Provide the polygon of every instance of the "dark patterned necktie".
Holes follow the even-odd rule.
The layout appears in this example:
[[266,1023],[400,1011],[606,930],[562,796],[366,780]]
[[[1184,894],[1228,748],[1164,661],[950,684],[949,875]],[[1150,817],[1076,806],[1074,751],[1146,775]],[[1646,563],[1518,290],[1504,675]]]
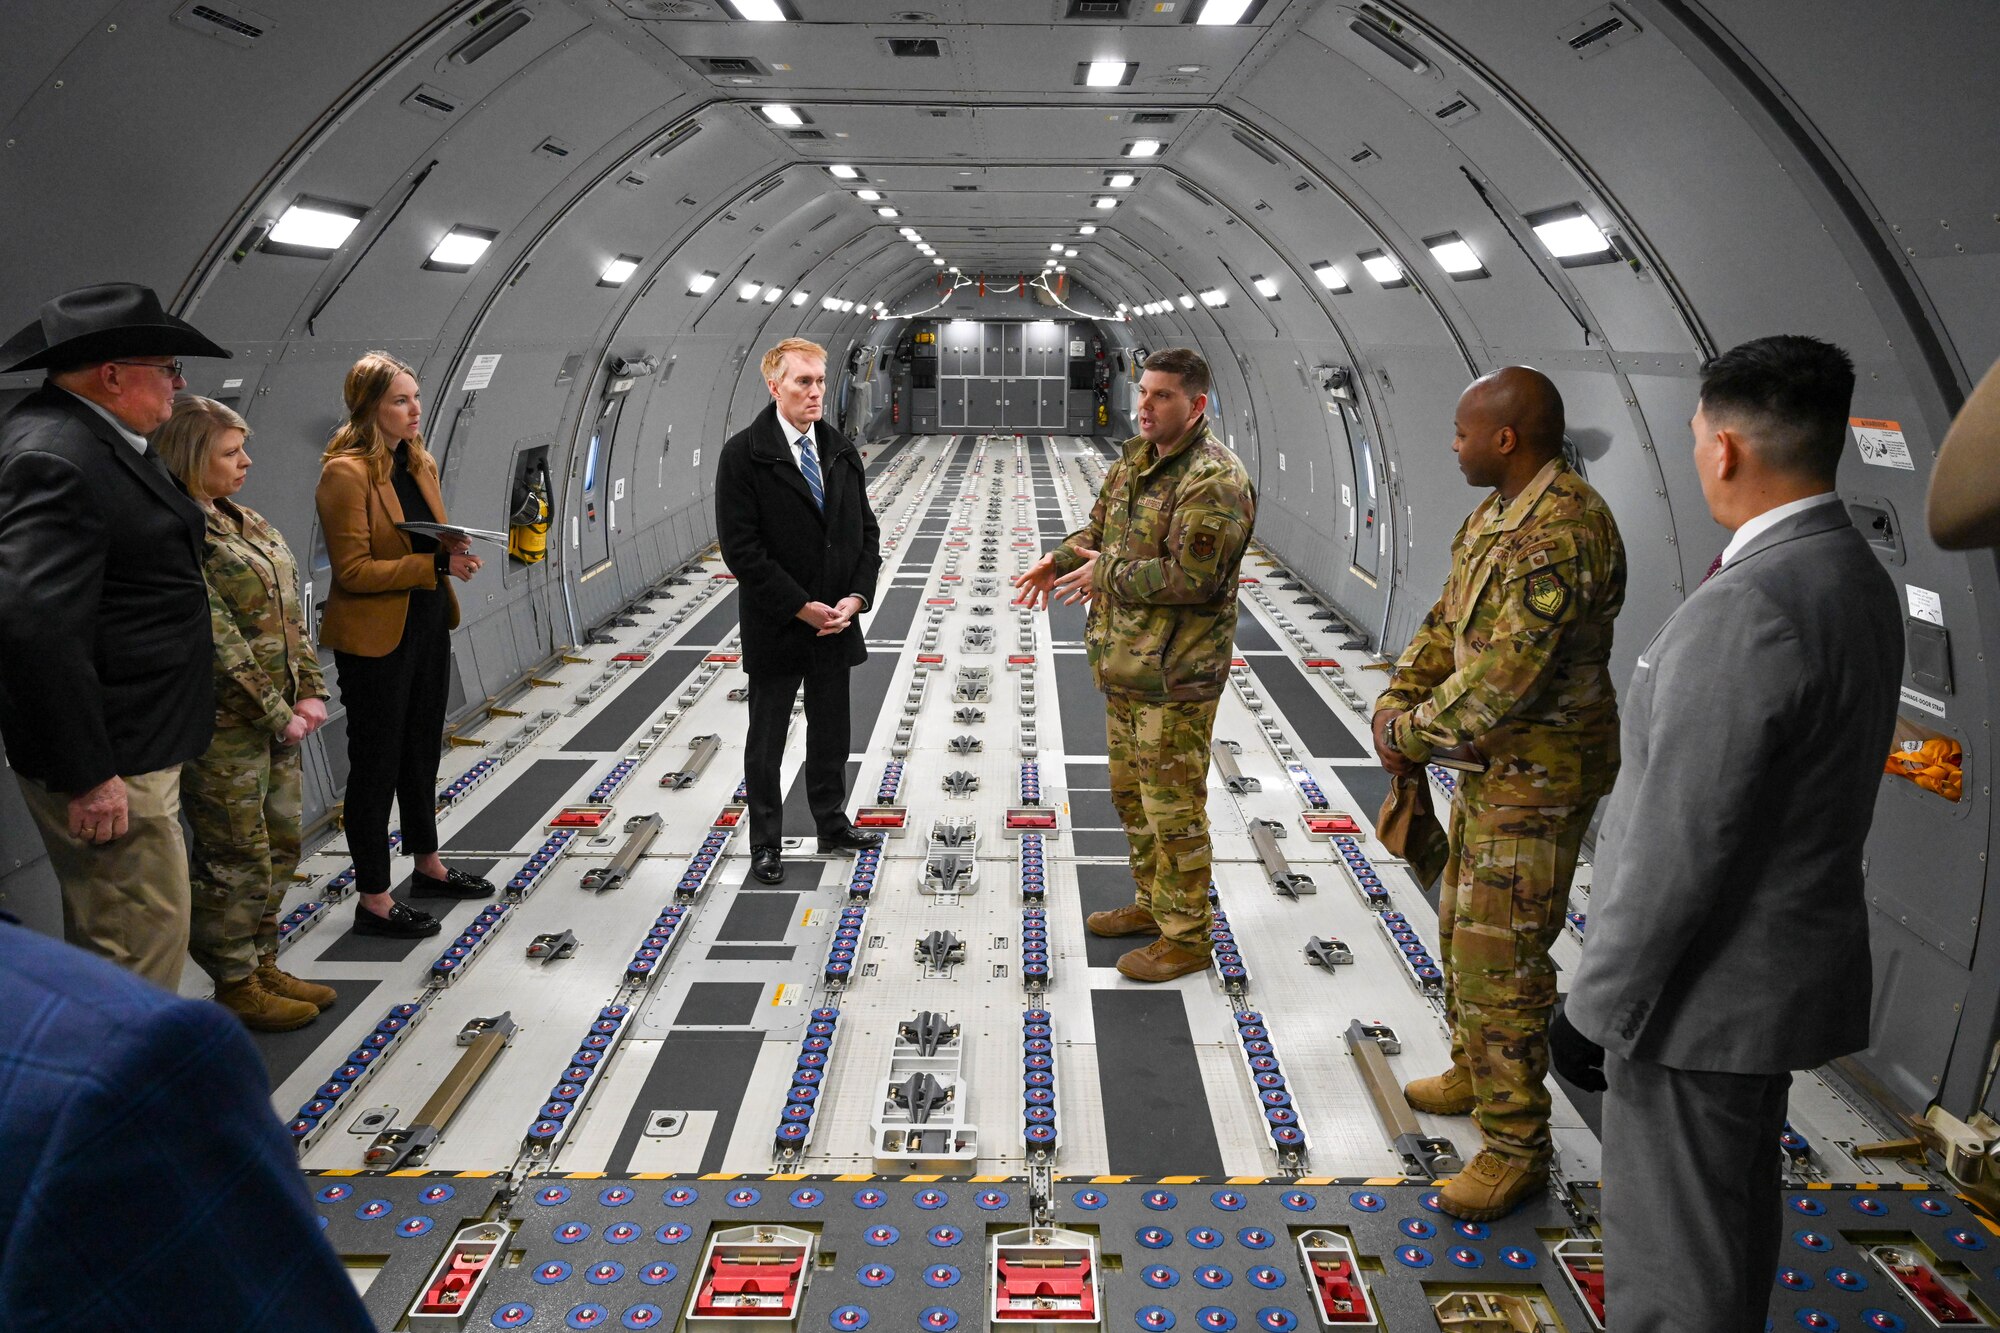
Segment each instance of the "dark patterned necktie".
[[1718,555],[1712,562],[1704,576],[1701,582],[1705,584],[1712,577],[1720,570],[1723,564],[1723,559],[1722,555]]
[[811,436],[806,435],[799,438],[800,456],[800,468],[817,507],[824,509],[824,493],[822,477]]

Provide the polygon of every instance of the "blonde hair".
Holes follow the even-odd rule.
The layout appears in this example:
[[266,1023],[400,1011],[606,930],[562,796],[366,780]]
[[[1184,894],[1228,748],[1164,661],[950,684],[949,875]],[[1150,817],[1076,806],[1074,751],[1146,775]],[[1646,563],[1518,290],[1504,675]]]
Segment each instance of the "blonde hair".
[[[372,480],[378,483],[389,477],[395,441],[385,439],[375,419],[381,403],[386,398],[398,373],[417,379],[414,369],[384,351],[370,351],[357,361],[345,377],[342,396],[349,416],[335,431],[322,456],[323,463],[341,456],[359,457],[367,463]],[[413,474],[424,472],[437,476],[436,464],[425,448],[420,431],[408,440],[408,463]]]
[[251,432],[244,418],[225,404],[198,395],[184,394],[176,397],[170,419],[150,436],[150,446],[158,452],[163,463],[193,498],[205,502],[214,498],[206,494],[202,482],[216,439],[227,430],[241,430],[247,438]]
[[763,378],[767,383],[774,382],[781,375],[787,356],[796,354],[802,357],[826,361],[825,349],[820,345],[803,338],[788,336],[764,354],[761,363]]

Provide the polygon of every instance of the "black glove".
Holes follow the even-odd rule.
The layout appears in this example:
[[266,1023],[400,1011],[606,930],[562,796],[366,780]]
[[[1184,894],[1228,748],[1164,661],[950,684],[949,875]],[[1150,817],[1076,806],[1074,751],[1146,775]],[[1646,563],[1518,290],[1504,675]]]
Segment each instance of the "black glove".
[[1603,1092],[1607,1086],[1604,1071],[1605,1049],[1580,1032],[1569,1020],[1566,1013],[1559,1009],[1551,1021],[1547,1034],[1551,1063],[1557,1073],[1577,1088],[1592,1092]]

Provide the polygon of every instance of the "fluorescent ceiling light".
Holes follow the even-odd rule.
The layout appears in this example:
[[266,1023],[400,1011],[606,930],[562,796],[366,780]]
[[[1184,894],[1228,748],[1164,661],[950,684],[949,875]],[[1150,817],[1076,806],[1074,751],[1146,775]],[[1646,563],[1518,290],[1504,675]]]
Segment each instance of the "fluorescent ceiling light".
[[1066,265],[1056,265],[1055,271],[1059,273],[1066,273]]
[[1064,245],[1060,242],[1050,244],[1049,249],[1052,252],[1060,252],[1064,249]]
[[864,189],[856,191],[856,198],[866,202],[878,202],[882,197],[878,191],[871,189]]
[[1212,288],[1200,292],[1200,301],[1208,307],[1215,308],[1227,305],[1228,297],[1224,291],[1218,288]]
[[835,164],[827,168],[832,175],[839,179],[848,180],[858,179],[860,175],[859,171],[851,165],[845,165]]
[[784,289],[780,286],[773,285],[764,290],[763,297],[763,303],[770,304],[777,302],[784,295]]
[[613,260],[603,269],[599,281],[600,285],[616,287],[623,284],[636,272],[640,261],[635,257],[619,256]]
[[805,118],[792,106],[780,104],[762,105],[758,110],[769,123],[781,126],[793,127],[805,124]]
[[1436,261],[1444,271],[1455,276],[1479,274],[1483,276],[1486,272],[1478,256],[1457,233],[1448,233],[1426,239],[1425,243]]
[[878,300],[878,301],[874,303],[874,309],[879,312],[886,312],[886,307],[884,303]]
[[712,289],[719,278],[719,274],[711,271],[705,271],[690,278],[686,291],[689,295],[701,295]]
[[1585,262],[1596,262],[1613,257],[1611,241],[1580,206],[1573,205],[1528,216],[1527,220],[1550,254],[1560,260],[1581,260]]
[[1261,295],[1267,299],[1277,299],[1279,291],[1279,283],[1274,279],[1267,276],[1259,275],[1252,278],[1252,284]]
[[915,228],[906,226],[898,229],[898,234],[908,239],[914,241],[922,239],[920,235]]
[[1121,313],[1124,312],[1129,308],[1127,304],[1123,302],[1119,302],[1116,307],[1117,311]]
[[460,272],[468,270],[479,260],[497,237],[497,232],[455,225],[438,243],[425,262],[426,268]]
[[1406,282],[1402,271],[1395,260],[1378,251],[1360,257],[1363,267],[1376,281],[1384,286],[1401,285]]
[[318,254],[330,254],[341,246],[358,225],[365,210],[301,198],[288,207],[265,238],[263,246],[268,249],[285,249]]
[[1107,185],[1111,188],[1128,188],[1136,182],[1136,176],[1130,173],[1117,173],[1108,178]]
[[793,296],[791,303],[794,307],[803,307],[810,299],[810,293],[800,288]]
[[761,282],[749,281],[740,285],[737,291],[737,300],[745,302],[751,301],[757,297],[762,288]]
[[934,266],[944,266],[944,260],[938,257],[934,257],[930,260]]
[[1065,258],[1077,257],[1078,252],[1075,248],[1064,249],[1063,254]]
[[1116,198],[1108,197],[1099,197],[1093,201],[1095,208],[1102,210],[1108,210],[1116,208],[1119,202]]
[[899,211],[893,207],[889,206],[881,206],[876,209],[878,216],[888,219],[892,219],[900,216]]
[[841,307],[841,302],[836,298],[830,296],[822,299],[822,308],[827,311],[838,311]]
[[1098,229],[1096,225],[1092,224],[1086,224],[1079,227],[1079,234],[1086,236],[1092,235],[1096,233]]
[[1056,264],[1057,261],[1053,258],[1045,259],[1045,268],[1053,268]]
[[1198,25],[1230,25],[1241,21],[1255,0],[1208,0],[1194,22]]
[[1097,87],[1109,87],[1121,85],[1125,81],[1127,70],[1131,67],[1127,62],[1116,60],[1094,60],[1089,63],[1085,81],[1086,86]]
[[1139,139],[1128,145],[1125,151],[1127,155],[1137,157],[1149,157],[1157,155],[1162,149],[1162,141],[1151,139]]
[[1340,267],[1329,262],[1324,262],[1313,266],[1313,271],[1324,287],[1331,291],[1342,292],[1349,290],[1348,284],[1343,271]]
[[1189,294],[1183,293],[1177,298],[1183,309],[1193,309],[1196,303],[1196,298]]
[[788,18],[776,0],[726,0],[727,5],[739,19],[747,21],[766,22],[783,21]]

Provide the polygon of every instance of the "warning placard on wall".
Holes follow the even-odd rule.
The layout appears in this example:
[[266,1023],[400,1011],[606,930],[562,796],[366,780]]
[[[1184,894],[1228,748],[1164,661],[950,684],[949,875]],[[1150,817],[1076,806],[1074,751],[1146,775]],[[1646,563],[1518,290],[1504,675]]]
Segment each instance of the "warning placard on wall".
[[489,385],[502,358],[501,354],[483,354],[475,357],[472,362],[467,377],[462,386],[462,391],[473,391],[483,389]]
[[1862,460],[1870,465],[1914,471],[1914,465],[1904,436],[1898,423],[1893,421],[1856,418],[1849,419]]

